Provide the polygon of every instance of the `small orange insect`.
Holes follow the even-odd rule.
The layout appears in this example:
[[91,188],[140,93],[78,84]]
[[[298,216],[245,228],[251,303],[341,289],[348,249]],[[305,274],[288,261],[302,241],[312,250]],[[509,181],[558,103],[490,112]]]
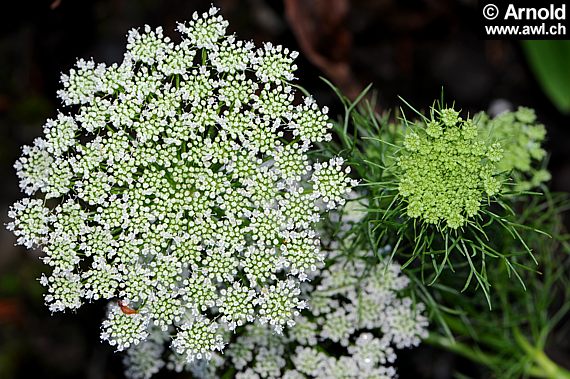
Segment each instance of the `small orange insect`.
[[123,313],[129,315],[138,313],[138,310],[135,310],[126,305],[124,301],[122,300],[118,300],[118,305]]

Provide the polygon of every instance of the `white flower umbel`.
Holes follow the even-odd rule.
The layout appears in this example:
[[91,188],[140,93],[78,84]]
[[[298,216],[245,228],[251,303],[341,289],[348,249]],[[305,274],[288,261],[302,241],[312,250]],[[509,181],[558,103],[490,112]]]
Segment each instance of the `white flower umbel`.
[[411,298],[405,298],[394,301],[393,306],[385,310],[385,320],[382,329],[386,335],[390,337],[397,348],[402,348],[419,345],[421,339],[427,337],[426,329],[428,325],[428,321],[422,314],[425,309],[424,304],[414,304]]
[[7,225],[8,230],[12,230],[17,237],[17,243],[27,248],[31,248],[40,244],[44,243],[49,231],[48,224],[50,220],[50,214],[49,209],[44,206],[44,202],[39,199],[25,198],[14,204],[10,210],[8,216],[14,220]]
[[[323,197],[322,198],[329,210],[345,203],[346,192],[343,188],[354,186],[358,183],[354,180],[351,180],[347,175],[350,171],[349,167],[346,167],[343,171],[343,159],[339,157],[335,157],[327,162],[315,164],[313,176],[311,180],[314,184],[314,191]],[[338,182],[344,182],[344,186],[339,186]]]
[[136,345],[148,336],[148,319],[139,313],[124,313],[121,309],[111,305],[108,312],[107,319],[103,321],[102,328],[101,338],[109,342],[109,344],[116,347],[120,351],[124,350],[133,345]]
[[306,308],[305,302],[299,299],[300,290],[293,279],[289,279],[285,281],[280,281],[276,284],[264,289],[262,294],[257,301],[260,305],[260,319],[261,323],[269,323],[277,333],[282,333],[283,329],[286,325],[291,326],[295,324],[294,318],[299,315],[298,310]]
[[125,376],[131,379],[149,379],[155,374],[159,372],[161,368],[165,366],[165,362],[161,359],[164,352],[164,333],[156,330],[150,332],[149,336],[146,341],[144,341],[133,347],[128,349],[124,357],[123,362],[126,368],[125,372]]
[[[204,361],[191,362],[185,369],[193,372],[196,378],[206,378],[223,377],[232,373],[238,378],[313,378],[322,379],[371,378],[392,379],[398,376],[393,365],[397,357],[397,349],[410,348],[418,345],[427,335],[427,319],[424,314],[425,306],[406,296],[409,279],[402,274],[399,264],[389,263],[387,258],[381,261],[368,261],[372,253],[355,251],[349,257],[337,252],[330,255],[313,280],[320,283],[307,282],[302,287],[310,305],[296,319],[296,325],[284,329],[282,334],[276,334],[272,325],[247,324],[239,330],[236,339],[224,352],[225,362],[212,362],[207,370],[203,369]],[[267,303],[275,303],[276,307],[284,301],[283,289],[272,289],[276,294]],[[196,368],[202,368],[201,375],[196,375]],[[390,247],[381,250],[389,255]],[[209,334],[203,341],[211,339],[213,334]]]
[[186,360],[190,362],[196,359],[210,359],[213,351],[221,351],[224,346],[223,338],[218,325],[206,318],[199,316],[192,322],[183,324],[182,328],[173,341],[172,345],[176,352],[186,356]]
[[[297,53],[266,43],[261,49],[226,34],[228,24],[213,7],[208,13],[194,15],[191,21],[177,26],[182,35],[179,42],[166,38],[161,28],[146,27],[129,31],[124,62],[108,66],[81,59],[62,79],[61,100],[73,109],[45,123],[44,136],[36,139],[15,164],[22,191],[28,196],[11,207],[9,228],[17,236],[19,245],[44,250],[44,260],[54,271],[41,279],[49,289],[45,299],[52,311],[76,310],[84,301],[113,300],[100,337],[122,350],[145,340],[150,327],[171,334],[173,347],[188,361],[221,350],[229,337],[220,333],[254,321],[268,324],[280,333],[302,310],[300,282],[308,279],[323,259],[315,226],[323,212],[340,204],[353,182],[339,157],[312,165],[308,154],[314,143],[330,140],[327,108],[319,108],[313,98],[296,96],[292,81]],[[152,355],[153,349],[142,351]]]

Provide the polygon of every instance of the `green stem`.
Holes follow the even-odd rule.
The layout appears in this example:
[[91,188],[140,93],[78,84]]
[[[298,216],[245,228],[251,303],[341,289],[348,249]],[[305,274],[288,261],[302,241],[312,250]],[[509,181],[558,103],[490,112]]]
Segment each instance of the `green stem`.
[[[525,370],[527,374],[534,378],[553,379],[570,379],[570,371],[559,366],[554,362],[540,349],[534,347],[526,340],[518,329],[514,329],[513,333],[517,343],[527,355],[527,357],[533,361],[533,365]],[[430,334],[428,338],[424,340],[425,343],[451,351],[472,361],[491,368],[496,367],[497,363],[497,358],[492,355],[470,346],[447,337],[436,334]]]
[[491,355],[487,354],[480,350],[471,347],[456,340],[452,340],[451,338],[435,334],[430,334],[428,338],[422,341],[425,343],[448,350],[475,362],[488,367],[494,367],[496,358]]
[[570,372],[559,366],[546,355],[543,350],[532,346],[524,337],[518,328],[514,328],[513,334],[517,343],[526,353],[529,358],[537,365],[532,367],[527,371],[532,376],[551,379],[570,379]]

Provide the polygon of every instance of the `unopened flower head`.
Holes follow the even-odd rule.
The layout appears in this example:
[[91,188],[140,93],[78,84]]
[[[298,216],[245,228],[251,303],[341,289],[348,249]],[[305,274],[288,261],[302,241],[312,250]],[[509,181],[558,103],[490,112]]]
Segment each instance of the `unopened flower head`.
[[544,162],[547,153],[542,147],[546,134],[545,126],[537,122],[534,110],[529,108],[519,107],[516,111],[502,113],[491,119],[484,113],[477,114],[476,121],[485,132],[489,134],[490,138],[501,143],[504,148],[503,158],[498,163],[498,170],[509,175],[514,181],[516,191],[527,191],[550,179],[550,173],[546,170]]
[[[222,332],[258,320],[279,332],[289,325],[305,304],[300,298],[299,284],[323,260],[315,227],[321,213],[342,204],[352,182],[341,158],[311,164],[307,154],[314,143],[330,140],[327,111],[309,97],[297,102],[293,85],[296,53],[268,43],[261,48],[226,35],[227,23],[214,8],[177,27],[182,35],[179,44],[165,36],[161,28],[146,27],[129,31],[124,62],[109,66],[82,59],[62,79],[63,88],[57,93],[66,106],[74,106],[75,113],[61,114],[46,123],[43,136],[25,149],[15,165],[22,190],[28,196],[11,207],[9,228],[18,236],[18,243],[30,248],[39,247],[46,253],[44,260],[54,271],[40,281],[49,288],[44,300],[54,312],[79,308],[84,301],[115,299],[103,324],[102,338],[121,351],[146,339],[151,328],[174,333],[172,347],[186,360],[205,358],[222,349],[226,340]],[[152,356],[158,351],[144,347],[145,354]]]
[[463,120],[453,108],[433,109],[431,119],[424,128],[412,127],[405,135],[401,152],[398,159],[399,178],[398,191],[406,204],[408,217],[418,218],[427,223],[455,229],[459,228],[477,215],[482,202],[500,193],[502,184],[498,177],[498,163],[503,157],[501,144],[497,142],[489,145],[480,135],[479,127],[470,119]]

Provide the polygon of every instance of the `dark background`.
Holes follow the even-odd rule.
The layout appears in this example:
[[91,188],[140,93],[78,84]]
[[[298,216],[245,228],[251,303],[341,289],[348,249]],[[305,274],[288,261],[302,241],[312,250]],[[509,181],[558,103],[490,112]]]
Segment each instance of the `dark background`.
[[[230,31],[237,33],[240,39],[251,39],[258,43],[269,41],[300,51],[298,76],[300,84],[314,94],[320,104],[330,106],[334,117],[340,113],[339,105],[332,92],[318,77],[325,76],[353,99],[369,82],[377,90],[379,110],[388,110],[402,105],[399,95],[418,108],[427,108],[444,91],[447,100],[470,112],[523,105],[535,108],[540,121],[547,126],[549,137],[546,148],[551,152],[549,167],[553,176],[551,188],[556,191],[570,191],[570,117],[559,112],[543,92],[529,65],[519,41],[481,40],[478,35],[479,19],[476,2],[471,0],[222,0],[213,2],[230,22]],[[7,223],[7,208],[20,197],[13,165],[23,144],[30,144],[41,132],[41,127],[46,118],[55,116],[60,105],[55,97],[60,73],[68,71],[78,57],[93,57],[96,62],[112,63],[122,59],[128,29],[145,25],[163,26],[166,34],[175,37],[175,22],[188,20],[194,11],[206,11],[212,2],[197,0],[82,0],[28,1],[2,2],[0,17],[0,222]],[[121,356],[113,355],[111,348],[99,342],[99,327],[103,314],[103,304],[83,306],[76,314],[49,314],[42,301],[42,289],[37,281],[42,268],[36,254],[14,246],[15,238],[0,227],[0,378],[122,378]],[[451,378],[455,367],[472,376],[482,375],[475,366],[450,354],[425,347],[399,354],[400,378]],[[190,377],[163,373],[160,377]]]

